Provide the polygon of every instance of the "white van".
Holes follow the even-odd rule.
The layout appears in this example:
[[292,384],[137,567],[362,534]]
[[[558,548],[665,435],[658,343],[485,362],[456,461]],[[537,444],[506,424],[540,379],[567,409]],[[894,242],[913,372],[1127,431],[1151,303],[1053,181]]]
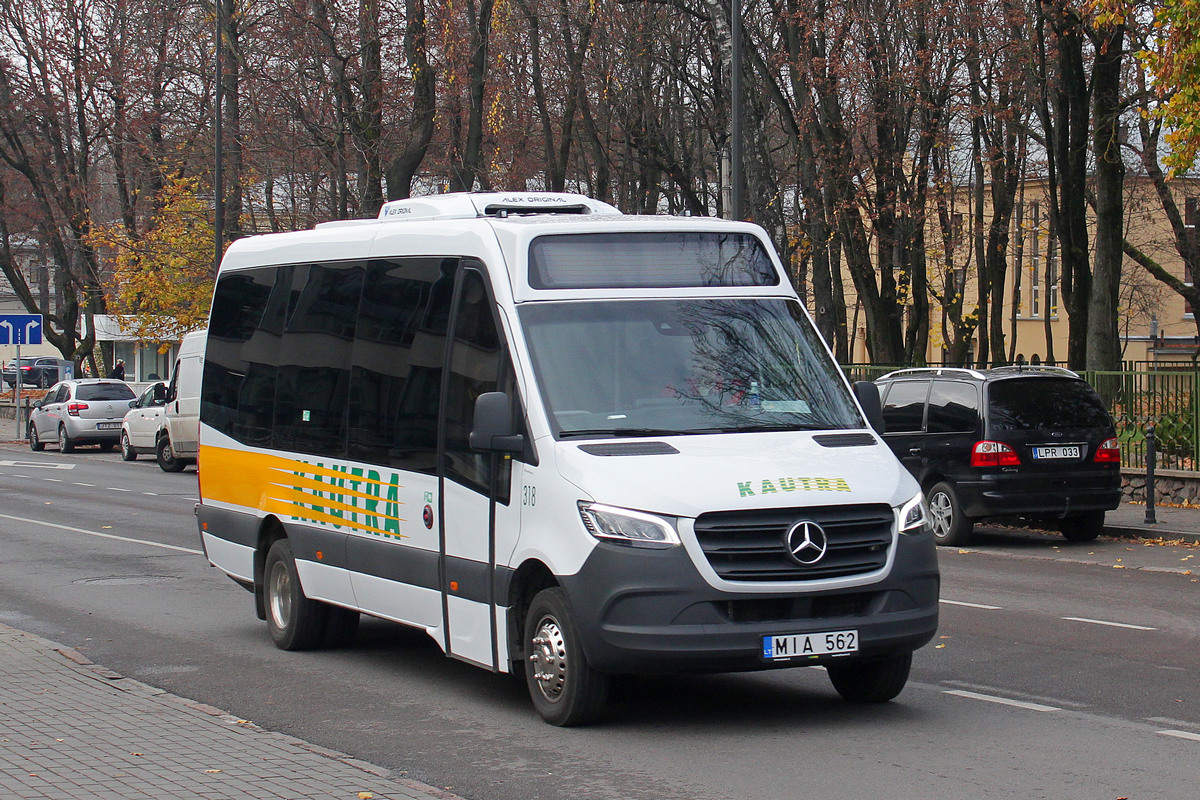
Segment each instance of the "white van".
[[185,334],[182,339],[170,382],[167,388],[167,401],[162,414],[162,424],[156,437],[155,454],[160,468],[167,472],[181,472],[187,465],[195,462],[199,452],[199,416],[201,383],[207,334],[204,329]]
[[710,218],[624,216],[608,205],[574,194],[445,194],[386,203],[377,220],[330,223],[309,231],[244,238],[231,245],[220,268],[208,330],[200,420],[200,533],[207,559],[249,590],[276,646],[294,650],[349,643],[361,612],[424,629],[449,656],[498,672],[523,673],[537,711],[552,725],[582,724],[599,713],[614,675],[824,666],[838,693],[855,702],[890,701],[907,682],[912,652],[931,639],[937,627],[939,574],[920,489],[867,421],[881,419],[874,385],[849,385],[802,307],[762,228]]

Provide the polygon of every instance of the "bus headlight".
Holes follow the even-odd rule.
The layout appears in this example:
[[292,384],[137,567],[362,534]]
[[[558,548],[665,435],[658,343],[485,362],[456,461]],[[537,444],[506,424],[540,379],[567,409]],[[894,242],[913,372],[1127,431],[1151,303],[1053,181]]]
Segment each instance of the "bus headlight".
[[900,533],[914,535],[931,531],[931,526],[923,494],[919,493],[902,507],[900,513]]
[[657,548],[667,548],[680,544],[679,535],[673,523],[662,517],[636,511],[587,502],[579,502],[579,510],[584,524],[590,534],[602,540],[636,547]]

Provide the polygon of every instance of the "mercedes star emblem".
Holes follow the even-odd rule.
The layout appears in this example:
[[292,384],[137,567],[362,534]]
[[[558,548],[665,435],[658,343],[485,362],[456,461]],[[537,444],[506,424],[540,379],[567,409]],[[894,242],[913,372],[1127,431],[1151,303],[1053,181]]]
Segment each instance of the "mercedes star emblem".
[[809,566],[816,564],[825,556],[828,546],[828,541],[826,533],[817,523],[805,520],[797,523],[788,531],[785,543],[790,557],[800,565]]

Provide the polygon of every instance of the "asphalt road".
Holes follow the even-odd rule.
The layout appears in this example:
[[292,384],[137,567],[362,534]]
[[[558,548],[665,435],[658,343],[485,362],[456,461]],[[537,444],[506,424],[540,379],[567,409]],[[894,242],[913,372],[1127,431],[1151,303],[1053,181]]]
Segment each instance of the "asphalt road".
[[38,453],[0,445],[0,621],[77,648],[98,664],[281,731],[395,770],[473,800],[799,798],[1043,798],[1196,800],[1200,788],[1200,548],[1142,545],[1118,539],[1074,546],[1053,535],[988,528],[969,550],[942,550],[943,598],[940,636],[916,655],[911,683],[895,703],[861,708],[842,703],[819,668],[753,674],[622,679],[607,719],[590,728],[563,730],[542,724],[519,683],[445,658],[425,634],[378,621],[365,621],[354,649],[288,654],[273,648],[248,594],[203,561],[191,511],[198,495],[195,471],[166,475],[149,459],[124,464],[116,452]]

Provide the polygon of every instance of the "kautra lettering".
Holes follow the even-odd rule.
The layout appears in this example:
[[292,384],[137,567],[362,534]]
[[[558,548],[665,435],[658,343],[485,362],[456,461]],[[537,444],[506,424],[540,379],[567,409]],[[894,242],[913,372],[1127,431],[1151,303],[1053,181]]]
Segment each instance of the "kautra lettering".
[[773,479],[761,479],[757,481],[737,481],[737,488],[740,497],[754,496],[758,494],[769,494],[781,492],[806,491],[850,492],[851,488],[847,481],[842,478],[810,477],[785,477]]
[[294,518],[298,520],[325,524],[339,530],[346,525],[378,534],[400,538],[405,538],[400,532],[399,474],[391,473],[385,482],[380,472],[336,464],[301,462],[312,471],[293,471],[292,475],[296,480],[292,486]]

